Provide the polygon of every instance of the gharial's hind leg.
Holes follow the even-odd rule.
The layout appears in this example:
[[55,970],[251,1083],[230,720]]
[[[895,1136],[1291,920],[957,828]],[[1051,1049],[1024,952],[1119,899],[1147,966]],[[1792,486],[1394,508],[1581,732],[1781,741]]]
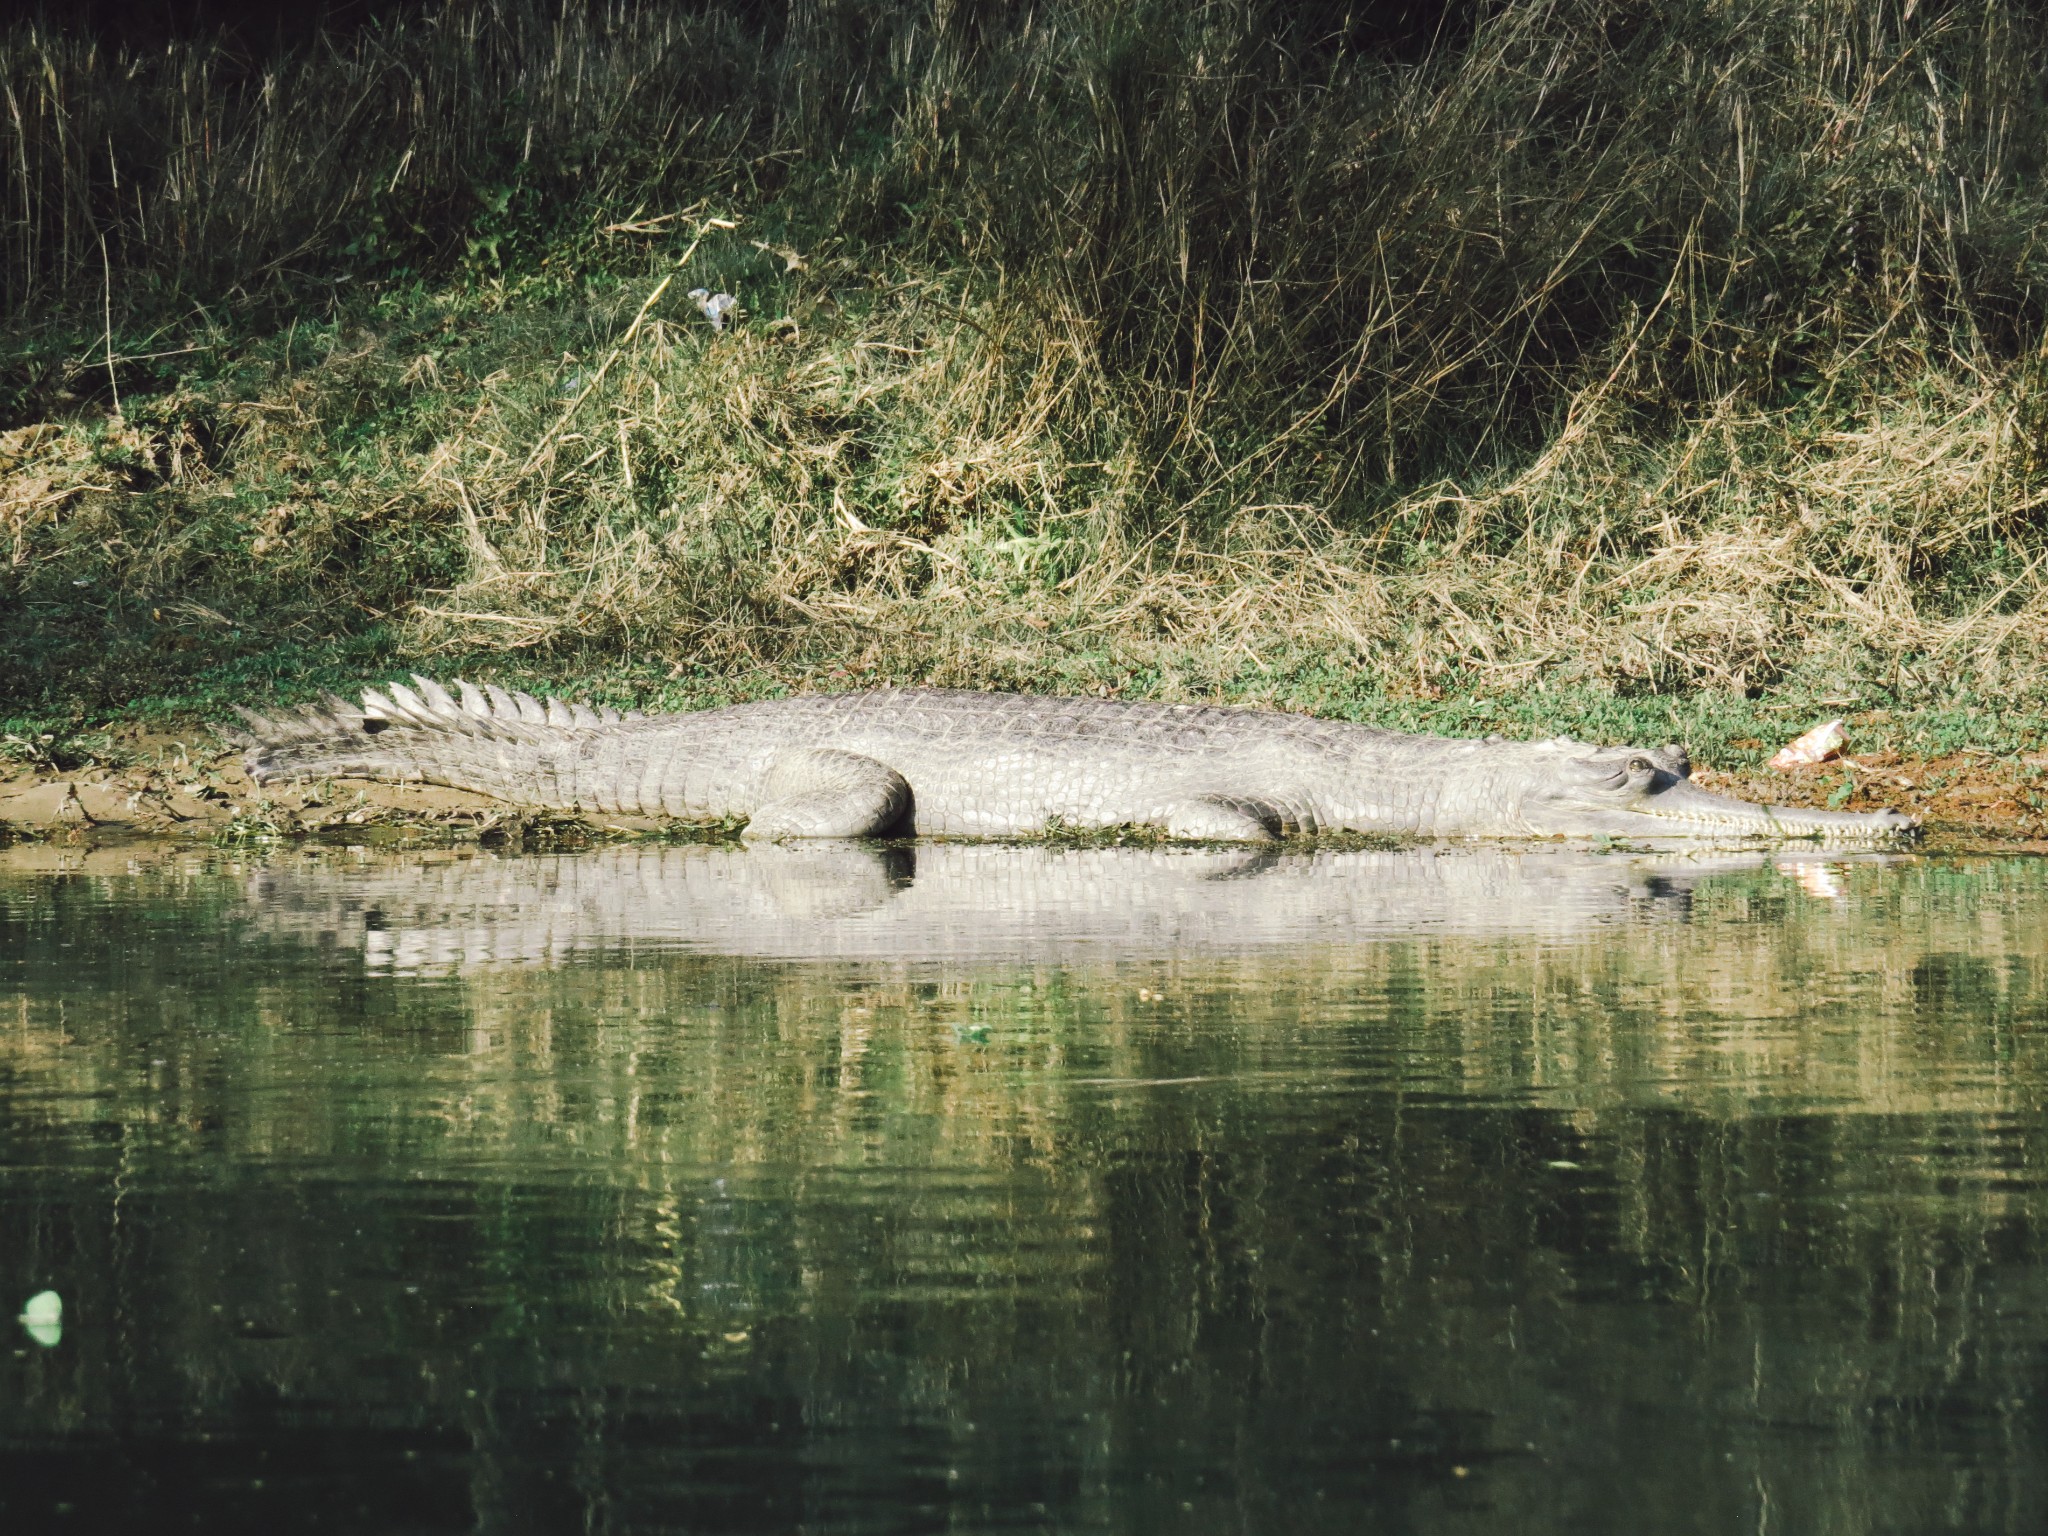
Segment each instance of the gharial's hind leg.
[[1186,840],[1270,842],[1280,839],[1287,820],[1276,807],[1257,799],[1219,794],[1195,796],[1170,808],[1163,825],[1169,837]]
[[907,781],[887,764],[863,755],[827,749],[786,751],[777,758],[765,779],[764,796],[741,833],[746,839],[842,838],[878,835],[900,827],[908,818],[913,798]]

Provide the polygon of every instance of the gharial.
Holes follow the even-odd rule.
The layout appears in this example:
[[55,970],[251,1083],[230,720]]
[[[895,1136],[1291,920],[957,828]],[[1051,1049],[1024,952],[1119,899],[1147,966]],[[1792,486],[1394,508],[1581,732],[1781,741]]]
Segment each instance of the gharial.
[[745,836],[769,839],[933,834],[996,837],[1141,824],[1177,839],[1253,841],[1330,831],[1446,836],[1765,837],[1871,844],[1911,836],[1918,820],[1892,811],[1857,813],[1762,806],[1698,789],[1682,748],[1601,747],[1572,740],[1449,739],[1261,709],[919,689],[799,696],[681,714],[627,714],[456,681],[455,690],[418,678],[273,718],[245,710],[245,764],[254,781],[355,776],[443,784],[534,807],[698,819],[746,817]]

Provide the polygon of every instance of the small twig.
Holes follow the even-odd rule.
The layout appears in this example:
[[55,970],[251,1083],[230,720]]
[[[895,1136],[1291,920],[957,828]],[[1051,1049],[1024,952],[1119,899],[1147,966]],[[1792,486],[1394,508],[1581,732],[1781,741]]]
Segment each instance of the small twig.
[[[592,394],[637,334],[650,311],[674,279],[672,271],[651,293],[617,344],[578,394],[564,409],[555,423],[536,445],[513,479],[522,479],[531,472],[588,397]],[[733,221],[718,218],[706,219],[695,237],[675,263],[677,271],[684,267],[707,235],[714,229],[727,230],[736,227]]]
[[601,234],[660,234],[666,232],[666,226],[674,221],[689,217],[697,210],[695,206],[675,212],[656,215],[642,219],[638,208],[624,220],[601,226]]
[[[176,349],[140,354],[126,354],[102,360],[117,364],[157,360],[205,350],[215,350],[215,344],[192,344]],[[92,361],[88,357],[77,363],[67,364],[66,367],[84,367]]]
[[523,479],[537,464],[580,407],[595,390],[638,332],[647,315],[674,279],[673,272],[661,281],[643,304],[619,342],[573,400],[565,407],[555,423],[542,437],[514,478]]
[[111,267],[105,236],[103,232],[99,238],[103,261],[103,272],[105,277],[104,300],[104,337],[106,365],[113,402],[113,414],[119,418],[121,410],[111,336]]

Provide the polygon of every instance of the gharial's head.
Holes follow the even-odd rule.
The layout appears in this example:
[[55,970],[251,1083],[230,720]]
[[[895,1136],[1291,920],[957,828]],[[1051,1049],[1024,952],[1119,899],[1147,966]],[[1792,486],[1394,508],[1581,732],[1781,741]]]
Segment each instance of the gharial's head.
[[1562,737],[1530,745],[1532,769],[1517,804],[1518,817],[1533,833],[1627,837],[1801,838],[1837,843],[1893,842],[1913,836],[1919,825],[1917,818],[1890,811],[1857,813],[1759,805],[1706,791],[1691,783],[1689,761],[1681,746],[1599,748]]

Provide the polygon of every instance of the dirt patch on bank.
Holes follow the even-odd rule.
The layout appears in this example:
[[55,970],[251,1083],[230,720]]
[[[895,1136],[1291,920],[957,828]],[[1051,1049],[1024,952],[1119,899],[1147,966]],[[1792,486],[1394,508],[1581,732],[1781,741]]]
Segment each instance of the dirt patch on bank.
[[68,768],[48,763],[0,764],[0,837],[77,840],[87,837],[143,837],[235,842],[308,837],[384,840],[574,841],[609,835],[648,835],[672,830],[667,823],[645,818],[602,815],[580,818],[514,806],[474,792],[432,785],[343,780],[259,786],[243,770],[239,752],[207,737],[135,731],[112,738],[121,761]]
[[[238,753],[208,734],[131,730],[110,737],[114,761],[74,766],[0,761],[0,837],[76,839],[89,834],[231,841],[297,837],[536,841],[668,834],[687,829],[649,818],[597,815],[579,818],[513,806],[480,794],[435,786],[348,780],[258,787],[243,771]],[[1892,809],[1921,817],[1933,851],[2048,851],[2048,752],[2001,757],[1971,751],[1924,760],[1879,751],[1789,772],[1699,770],[1695,780],[1706,788],[1763,803],[1862,811]]]

